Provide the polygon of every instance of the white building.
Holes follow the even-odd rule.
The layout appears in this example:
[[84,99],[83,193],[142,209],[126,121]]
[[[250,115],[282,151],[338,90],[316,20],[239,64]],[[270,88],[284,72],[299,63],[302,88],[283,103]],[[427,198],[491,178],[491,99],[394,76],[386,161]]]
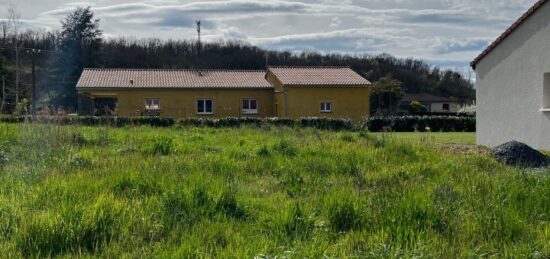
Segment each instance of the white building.
[[460,105],[456,99],[452,98],[439,96],[423,93],[417,94],[405,94],[402,99],[400,106],[406,109],[411,106],[411,102],[415,101],[420,103],[426,108],[426,112],[431,113],[457,113]]
[[479,56],[471,64],[477,74],[476,86],[477,104],[477,144],[488,146],[495,146],[513,140],[523,142],[536,148],[550,150],[550,0],[540,0],[530,9]]

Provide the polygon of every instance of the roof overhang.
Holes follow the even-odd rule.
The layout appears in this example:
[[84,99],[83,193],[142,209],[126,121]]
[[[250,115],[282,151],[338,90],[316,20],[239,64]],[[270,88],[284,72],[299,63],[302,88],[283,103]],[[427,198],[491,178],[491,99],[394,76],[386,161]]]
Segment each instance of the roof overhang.
[[542,7],[545,3],[550,2],[547,0],[540,0],[536,3],[526,12],[515,22],[503,33],[492,43],[479,55],[470,63],[471,67],[475,70],[478,63],[497,47],[501,43],[509,36],[528,19],[532,15]]

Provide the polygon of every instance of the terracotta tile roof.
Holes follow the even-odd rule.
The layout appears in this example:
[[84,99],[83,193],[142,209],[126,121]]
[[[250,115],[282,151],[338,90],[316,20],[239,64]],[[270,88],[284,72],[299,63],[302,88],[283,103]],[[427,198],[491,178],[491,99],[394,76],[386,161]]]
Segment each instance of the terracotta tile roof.
[[216,70],[189,70],[167,69],[84,69],[84,70],[77,84],[76,88],[273,88],[265,78],[265,71]]
[[312,86],[316,85],[337,86],[363,86],[371,83],[348,67],[270,67],[269,69],[280,81],[284,85],[289,85]]
[[503,41],[524,22],[532,15],[537,11],[546,3],[550,1],[546,0],[539,0],[526,12],[514,23],[503,33],[491,44],[477,57],[470,63],[471,67],[475,69],[477,64],[495,48]]

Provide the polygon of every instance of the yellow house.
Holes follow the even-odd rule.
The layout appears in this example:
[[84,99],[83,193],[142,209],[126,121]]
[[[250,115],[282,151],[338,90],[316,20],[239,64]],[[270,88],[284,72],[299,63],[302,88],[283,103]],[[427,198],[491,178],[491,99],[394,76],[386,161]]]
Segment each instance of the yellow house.
[[178,118],[195,117],[240,117],[244,116],[297,118],[304,117],[325,117],[349,118],[356,122],[369,116],[370,82],[347,67],[270,67],[267,71],[219,70],[141,69],[85,69],[76,87],[79,94],[78,111],[80,115],[157,116]]

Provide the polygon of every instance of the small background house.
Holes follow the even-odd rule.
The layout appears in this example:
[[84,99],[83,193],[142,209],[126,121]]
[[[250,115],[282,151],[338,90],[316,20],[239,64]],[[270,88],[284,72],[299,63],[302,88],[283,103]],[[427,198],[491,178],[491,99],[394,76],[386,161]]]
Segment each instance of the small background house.
[[406,110],[410,108],[412,102],[415,101],[421,103],[425,108],[427,113],[454,113],[458,112],[460,105],[456,99],[452,98],[438,96],[425,93],[421,93],[419,94],[405,94],[402,99],[400,105],[401,109]]

